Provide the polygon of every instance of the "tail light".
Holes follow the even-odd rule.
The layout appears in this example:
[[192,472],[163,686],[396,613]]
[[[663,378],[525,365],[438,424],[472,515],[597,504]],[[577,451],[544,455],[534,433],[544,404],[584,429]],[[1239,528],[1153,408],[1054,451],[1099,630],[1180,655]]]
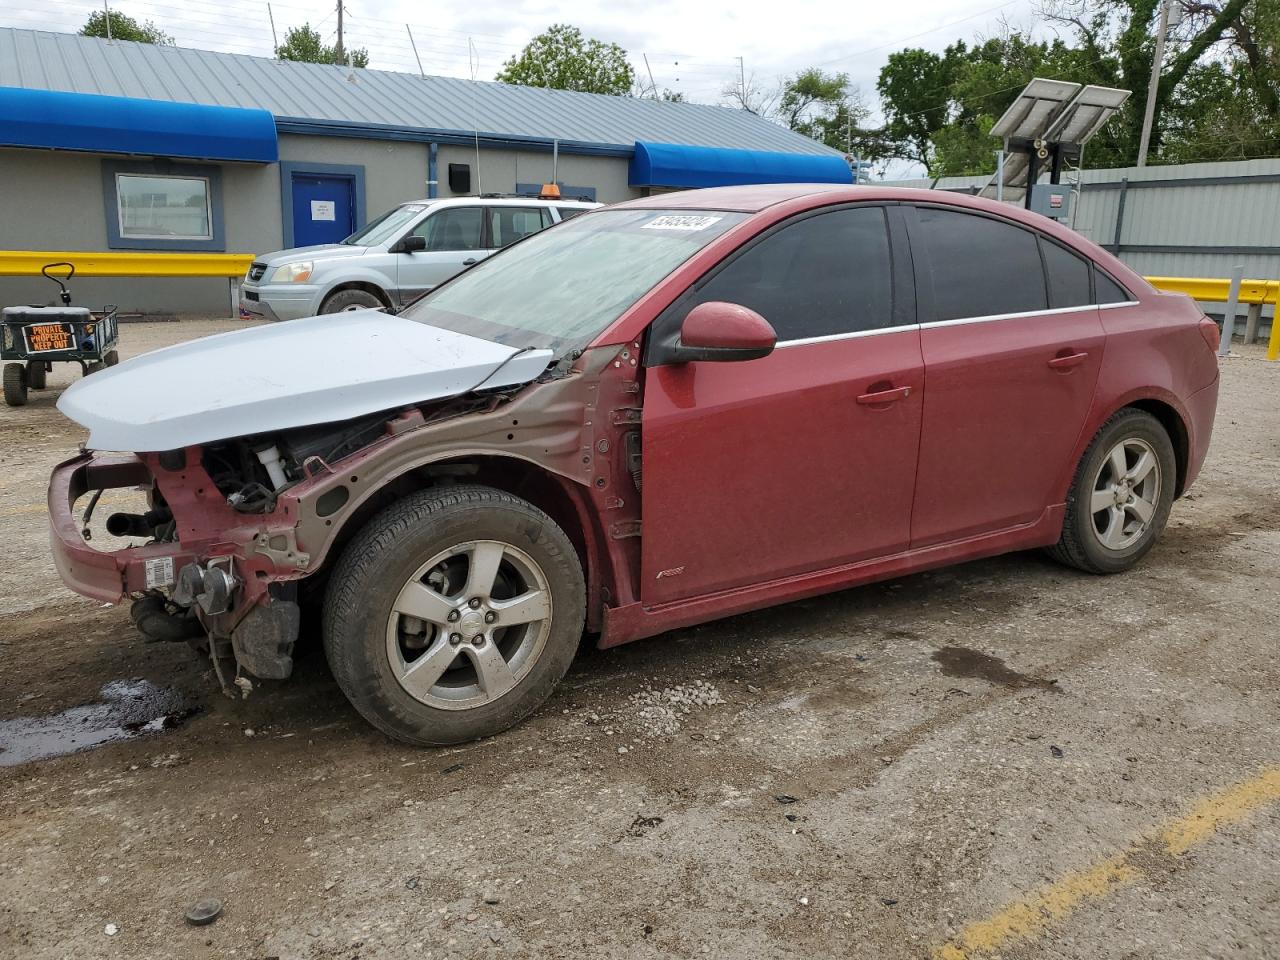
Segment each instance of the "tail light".
[[1202,336],[1213,353],[1217,353],[1220,343],[1220,332],[1216,323],[1207,317],[1201,319],[1199,325],[1199,329]]

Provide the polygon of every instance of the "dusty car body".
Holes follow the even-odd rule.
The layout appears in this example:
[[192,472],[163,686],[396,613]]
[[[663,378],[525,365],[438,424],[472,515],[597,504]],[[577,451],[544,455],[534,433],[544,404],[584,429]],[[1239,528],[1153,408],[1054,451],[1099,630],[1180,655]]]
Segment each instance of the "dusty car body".
[[[225,684],[287,676],[307,594],[326,596],[325,645],[340,683],[362,713],[384,731],[415,743],[444,743],[497,731],[537,706],[562,674],[584,627],[606,647],[743,611],[973,558],[1044,546],[1091,572],[1121,571],[1150,549],[1174,500],[1194,481],[1207,451],[1217,396],[1216,329],[1187,299],[1159,293],[1115,258],[1052,221],[974,198],[886,188],[779,185],[697,191],[642,200],[595,212],[516,245],[419,302],[439,324],[378,314],[374,346],[341,337],[327,345],[310,321],[280,327],[329,356],[369,355],[353,374],[325,378],[263,362],[238,371],[232,357],[274,356],[270,331],[232,334],[142,357],[65,393],[60,408],[90,428],[89,448],[139,450],[121,457],[87,451],[55,468],[48,493],[54,555],[62,578],[77,592],[106,602],[141,597],[135,615],[145,632],[206,643]],[[460,319],[444,307],[450,287],[483,277],[497,289],[557,234],[563,244],[589,229],[633,236],[646,230],[708,232],[613,309],[582,308],[603,320],[563,342]],[[856,330],[782,339],[760,309],[702,295],[721,288],[758,245],[768,252],[797,224],[844,210],[863,211],[888,248],[881,298],[856,304]],[[1017,232],[1044,265],[1044,310],[943,318],[948,296],[928,220],[944,237],[951,212]],[[93,490],[139,485],[150,490],[154,514],[111,521],[147,543],[103,553],[85,543],[73,505]],[[831,246],[801,248],[776,282],[753,266],[742,298],[781,304],[802,295],[785,270],[830,270]],[[369,555],[395,552],[442,524],[451,531],[371,574],[360,572]],[[101,417],[117,384],[142,390],[148,371],[187,386],[151,389]],[[483,552],[493,554],[516,587],[475,589]],[[1070,284],[1046,264],[1065,255],[1062,277],[1079,274],[1078,304],[1052,306]],[[484,532],[488,516],[516,506],[506,533]],[[363,608],[388,576],[405,585]],[[469,661],[475,678],[436,682]],[[374,316],[350,314],[352,327],[369,331]],[[536,659],[560,657],[544,676]],[[435,685],[414,687],[414,670]]]

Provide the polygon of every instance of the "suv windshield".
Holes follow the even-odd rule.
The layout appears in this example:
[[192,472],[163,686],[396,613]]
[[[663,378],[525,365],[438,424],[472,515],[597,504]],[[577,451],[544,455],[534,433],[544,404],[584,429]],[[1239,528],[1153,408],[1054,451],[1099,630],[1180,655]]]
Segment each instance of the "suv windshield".
[[347,245],[375,246],[384,243],[394,237],[429,206],[426,204],[404,204],[389,211],[359,231],[340,242]]
[[585,345],[670,272],[729,228],[747,219],[746,213],[644,210],[604,210],[579,217],[528,237],[460,275],[402,311],[409,319],[508,345],[552,349],[558,356]]

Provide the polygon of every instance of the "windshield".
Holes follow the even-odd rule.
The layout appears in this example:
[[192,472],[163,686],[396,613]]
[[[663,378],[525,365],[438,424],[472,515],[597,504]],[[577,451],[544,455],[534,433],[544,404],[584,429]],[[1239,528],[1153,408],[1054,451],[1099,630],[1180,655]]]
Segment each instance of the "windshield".
[[558,356],[583,346],[685,260],[746,217],[743,213],[620,209],[592,212],[528,237],[494,257],[479,264],[408,307],[402,315],[416,321],[508,345],[552,349]]
[[429,204],[404,204],[389,211],[359,231],[340,242],[349,245],[374,246],[382,244],[395,237],[427,208]]

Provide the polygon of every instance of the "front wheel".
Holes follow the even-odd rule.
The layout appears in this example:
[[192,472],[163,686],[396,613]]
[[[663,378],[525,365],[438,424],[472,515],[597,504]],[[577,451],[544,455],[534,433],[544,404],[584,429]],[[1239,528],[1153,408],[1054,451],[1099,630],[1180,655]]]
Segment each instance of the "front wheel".
[[350,312],[367,309],[375,309],[382,308],[386,305],[375,295],[364,290],[356,289],[345,289],[337,292],[326,298],[320,309],[320,314],[329,314],[341,312]]
[[1151,414],[1130,407],[1117,413],[1100,429],[1081,461],[1068,498],[1062,537],[1049,553],[1059,561],[1090,573],[1107,574],[1128,570],[1151,549],[1167,523],[1175,493],[1177,457],[1166,429]]
[[25,405],[28,399],[27,374],[24,365],[20,363],[5,363],[3,370],[3,391],[6,404],[13,407]]
[[577,554],[567,536],[546,514],[525,501],[490,487],[462,485],[412,494],[378,514],[346,548],[331,577],[325,600],[323,627],[325,651],[338,685],[362,716],[389,736],[417,745],[446,745],[493,735],[518,722],[545,701],[569,667],[581,637],[585,614],[585,585]]

